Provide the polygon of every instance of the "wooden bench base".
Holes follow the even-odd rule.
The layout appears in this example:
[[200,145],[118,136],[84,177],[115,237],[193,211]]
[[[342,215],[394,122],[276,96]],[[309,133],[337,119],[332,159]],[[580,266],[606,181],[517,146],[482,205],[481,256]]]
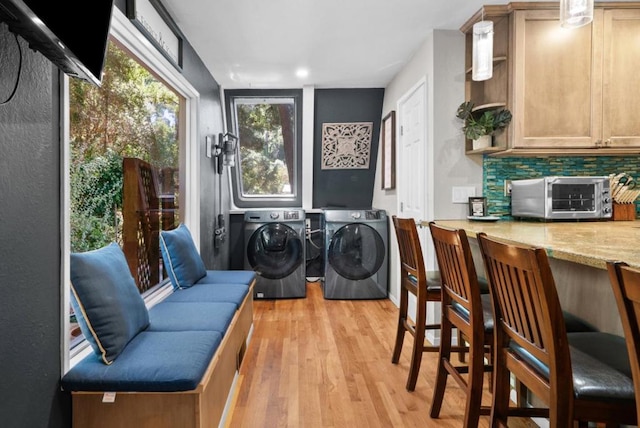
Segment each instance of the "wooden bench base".
[[81,428],[175,428],[180,427],[209,428],[218,426],[237,371],[242,361],[246,348],[248,336],[253,320],[253,287],[250,287],[247,297],[235,315],[223,339],[198,387],[192,391],[169,393],[137,392],[117,392],[114,403],[103,403],[104,392],[72,392],[72,401],[73,427]]

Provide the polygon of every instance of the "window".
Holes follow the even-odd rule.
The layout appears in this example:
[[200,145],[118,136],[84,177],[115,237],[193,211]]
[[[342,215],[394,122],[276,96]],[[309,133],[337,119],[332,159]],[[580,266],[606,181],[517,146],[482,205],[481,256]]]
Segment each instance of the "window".
[[239,207],[273,207],[284,206],[288,207],[301,206],[301,187],[302,183],[301,164],[301,98],[302,92],[298,90],[227,90],[225,94],[227,106],[228,130],[239,138],[237,152],[238,160],[232,170],[233,193],[235,205]]
[[[160,230],[172,229],[180,220],[178,199],[179,191],[179,163],[178,124],[180,99],[176,93],[156,78],[117,44],[109,42],[102,87],[98,87],[77,78],[69,81],[70,109],[70,243],[72,253],[97,249],[115,241],[122,247],[137,285],[142,294],[164,280],[163,265],[160,255],[158,238]],[[72,348],[83,339],[72,314],[70,344]]]
[[[179,162],[178,175],[172,175],[178,182],[173,182],[179,190],[175,194],[173,201],[179,208],[179,221],[188,225],[193,235],[196,246],[199,246],[200,224],[200,193],[198,123],[198,102],[199,94],[180,72],[156,49],[140,37],[140,32],[118,8],[114,8],[111,23],[111,37],[121,50],[141,65],[151,74],[146,76],[165,86],[178,97],[178,108],[176,112],[176,138]],[[71,120],[70,95],[72,79],[63,76],[64,95],[61,99],[61,109],[62,117],[61,138],[65,142],[61,162],[63,189],[63,233],[61,279],[62,288],[61,310],[63,314],[69,314],[71,310],[69,305],[70,295],[69,255],[72,251],[71,244],[71,159],[70,126]],[[70,316],[65,316],[61,321],[61,329],[63,336],[61,370],[65,373],[91,351],[86,341],[82,341],[83,346],[77,346],[71,350],[70,327]],[[151,307],[171,292],[172,286],[164,281],[142,294],[147,306]],[[152,154],[150,160],[155,159]]]

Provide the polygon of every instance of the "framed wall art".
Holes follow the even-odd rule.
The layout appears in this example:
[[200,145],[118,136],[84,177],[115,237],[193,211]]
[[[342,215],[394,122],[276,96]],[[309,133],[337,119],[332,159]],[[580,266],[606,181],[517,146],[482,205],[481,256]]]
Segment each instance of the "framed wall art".
[[388,115],[383,118],[382,125],[382,189],[386,190],[395,189],[395,136],[396,132],[395,115],[395,111],[391,111]]
[[352,123],[323,123],[322,128],[322,169],[369,169],[369,164],[370,152],[373,126],[372,122]]

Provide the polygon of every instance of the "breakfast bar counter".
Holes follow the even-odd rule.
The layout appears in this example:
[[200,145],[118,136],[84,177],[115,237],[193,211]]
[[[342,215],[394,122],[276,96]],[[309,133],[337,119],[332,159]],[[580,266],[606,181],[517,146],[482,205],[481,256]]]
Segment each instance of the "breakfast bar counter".
[[640,268],[640,221],[604,221],[550,222],[503,220],[493,222],[485,221],[455,220],[435,220],[440,225],[465,230],[470,240],[477,271],[483,272],[483,264],[475,238],[478,233],[483,232],[490,236],[544,248],[548,254],[561,303],[564,309],[581,317],[602,331],[623,335],[617,308],[606,269],[606,262],[610,260],[619,260]]
[[461,220],[436,220],[438,224],[454,228],[464,229],[469,238],[475,237],[477,233],[484,232],[488,235],[526,244],[545,248],[547,254],[551,258],[573,262],[606,270],[606,261],[611,260],[619,260],[624,261],[633,266],[640,267],[640,221],[601,221],[555,222],[519,221],[501,220],[493,222]]

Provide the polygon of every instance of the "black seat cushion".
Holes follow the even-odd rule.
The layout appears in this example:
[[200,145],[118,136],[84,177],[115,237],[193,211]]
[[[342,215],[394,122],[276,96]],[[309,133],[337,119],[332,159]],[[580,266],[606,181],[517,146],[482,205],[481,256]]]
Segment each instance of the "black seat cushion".
[[[483,317],[484,326],[485,332],[489,333],[493,332],[494,324],[492,306],[490,295],[486,294],[482,294],[480,298],[481,298]],[[452,302],[452,308],[456,310],[460,315],[464,319],[469,323],[469,313],[466,308],[465,308],[456,302]]]
[[608,400],[615,401],[620,400],[629,401],[630,405],[635,402],[634,388],[625,340],[623,337],[601,332],[585,333],[568,333],[568,339],[571,346],[571,352],[575,394],[576,398],[587,400],[591,398],[601,400]]
[[[615,401],[635,405],[634,387],[624,338],[607,333],[597,332],[582,332],[567,334],[570,347],[575,397],[582,400]],[[548,378],[549,374],[549,368],[519,346],[512,342],[510,346],[513,352],[529,363],[537,372]]]
[[576,332],[594,332],[598,330],[595,327],[583,320],[577,316],[566,311],[563,311],[563,316],[565,321],[566,331],[569,333]]

